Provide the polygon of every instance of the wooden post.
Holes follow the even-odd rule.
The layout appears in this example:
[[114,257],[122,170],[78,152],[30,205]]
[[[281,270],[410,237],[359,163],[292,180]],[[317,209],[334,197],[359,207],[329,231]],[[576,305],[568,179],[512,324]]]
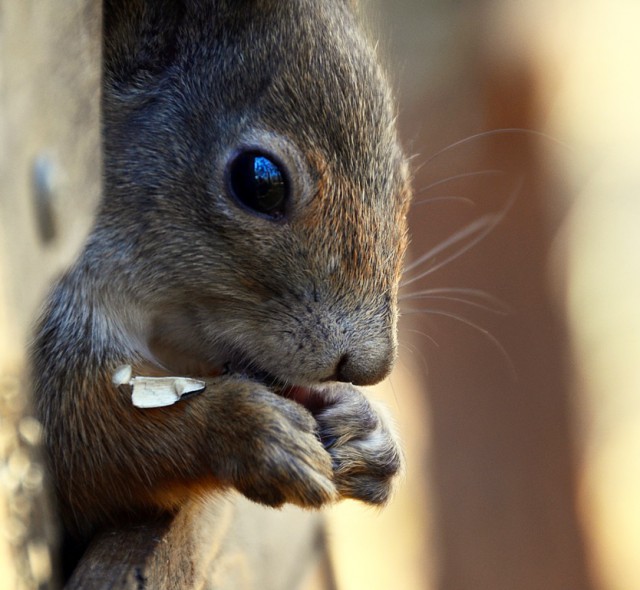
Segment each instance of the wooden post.
[[54,587],[56,583],[52,556],[56,538],[39,450],[40,426],[31,416],[27,355],[30,328],[40,303],[53,277],[70,262],[86,235],[99,194],[100,181],[99,130],[100,48],[100,3],[92,1],[74,0],[62,3],[51,0],[1,0],[0,5],[0,464],[0,564],[0,586],[13,589]]
[[67,590],[104,589],[117,588],[136,590],[176,589],[227,590],[278,590],[298,588],[310,566],[322,551],[324,542],[319,515],[291,507],[280,510],[265,509],[235,494],[229,494],[206,503],[196,502],[187,506],[174,518],[165,518],[139,526],[106,531],[95,539],[67,585]]

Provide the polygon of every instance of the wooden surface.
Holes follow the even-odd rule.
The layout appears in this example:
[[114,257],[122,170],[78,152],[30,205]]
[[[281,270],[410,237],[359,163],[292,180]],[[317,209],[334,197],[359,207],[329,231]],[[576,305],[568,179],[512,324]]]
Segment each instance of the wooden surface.
[[324,551],[321,515],[291,507],[281,510],[265,509],[235,494],[230,494],[226,497],[188,505],[174,518],[167,518],[137,526],[108,531],[95,538],[67,585],[68,590],[105,590],[115,588],[137,590],[174,589],[187,590],[284,590],[297,588]]
[[99,137],[100,32],[100,7],[98,2],[74,0],[62,3],[51,0],[1,0],[0,5],[0,525],[0,588],[13,589],[56,587],[55,566],[53,556],[56,539],[39,447],[39,424],[31,418],[26,350],[32,321],[52,278],[67,265],[86,235],[99,194],[100,178]]

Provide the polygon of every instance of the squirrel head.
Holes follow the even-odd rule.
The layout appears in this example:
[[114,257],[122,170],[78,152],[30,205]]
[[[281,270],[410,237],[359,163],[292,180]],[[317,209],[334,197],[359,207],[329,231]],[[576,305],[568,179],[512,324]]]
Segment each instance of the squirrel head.
[[359,31],[349,3],[344,0],[200,1],[106,0],[105,7],[104,133],[105,196],[85,255],[104,292],[104,300],[120,314],[129,302],[145,317],[142,335],[172,370],[186,370],[179,359],[191,358],[213,370],[229,364],[234,370],[268,374],[283,382],[306,384],[335,380],[371,385],[388,375],[396,354],[397,291],[407,239],[405,218],[410,192],[406,161],[398,144],[391,95],[373,51]]

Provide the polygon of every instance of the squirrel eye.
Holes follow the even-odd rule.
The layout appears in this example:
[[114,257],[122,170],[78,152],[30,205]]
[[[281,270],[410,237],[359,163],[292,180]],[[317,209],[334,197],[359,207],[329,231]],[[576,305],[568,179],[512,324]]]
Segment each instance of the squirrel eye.
[[259,214],[275,219],[283,218],[289,189],[287,179],[280,165],[273,161],[271,157],[257,151],[244,151],[235,156],[228,168],[228,185],[232,194],[237,201],[249,209]]

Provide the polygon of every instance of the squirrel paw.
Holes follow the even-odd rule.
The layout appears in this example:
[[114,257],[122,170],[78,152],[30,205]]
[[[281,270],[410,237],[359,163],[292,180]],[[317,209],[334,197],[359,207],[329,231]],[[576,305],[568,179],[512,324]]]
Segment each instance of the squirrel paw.
[[358,389],[351,385],[339,385],[331,395],[333,402],[314,415],[320,427],[320,437],[333,462],[334,482],[341,496],[360,500],[375,505],[384,505],[391,496],[395,477],[403,471],[403,455],[386,415],[386,409],[382,407],[375,408],[372,404]]
[[275,394],[257,383],[246,382],[241,392],[236,391],[233,397],[233,408],[227,416],[235,434],[236,443],[229,451],[232,463],[228,469],[232,483],[237,489],[251,500],[271,506],[279,506],[285,503],[291,503],[304,507],[316,508],[338,499],[338,494],[333,481],[332,460],[320,441],[318,434],[318,426],[310,412],[298,404]]

